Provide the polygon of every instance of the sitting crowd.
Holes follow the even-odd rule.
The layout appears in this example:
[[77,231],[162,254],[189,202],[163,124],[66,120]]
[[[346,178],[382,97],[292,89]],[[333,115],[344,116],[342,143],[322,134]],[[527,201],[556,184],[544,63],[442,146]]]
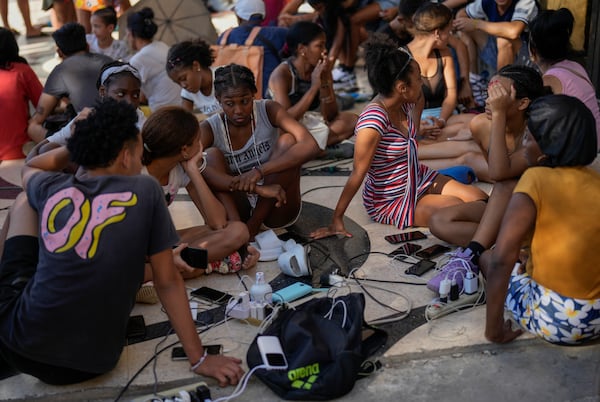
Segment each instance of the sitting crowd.
[[[437,293],[444,278],[456,279],[460,288],[467,273],[481,273],[487,280],[486,338],[494,342],[509,342],[526,329],[552,343],[574,345],[600,337],[600,259],[595,251],[600,244],[599,173],[588,166],[597,156],[600,143],[600,113],[595,89],[583,66],[569,60],[574,19],[569,9],[538,10],[534,0],[476,0],[457,10],[426,0],[308,1],[315,13],[297,14],[303,1],[290,0],[270,27],[262,0],[238,0],[234,8],[239,26],[225,33],[225,42],[244,44],[254,27],[263,25],[255,45],[265,47],[260,86],[250,67],[238,64],[214,65],[213,43],[196,37],[170,46],[154,38],[158,29],[152,8],[127,13],[127,43],[111,40],[117,17],[114,9],[93,10],[90,35],[81,24],[69,23],[52,33],[62,62],[50,73],[44,87],[20,53],[12,31],[0,27],[0,119],[9,123],[0,126],[0,160],[26,159],[22,177],[24,191],[16,199],[0,233],[0,363],[54,385],[85,381],[112,370],[121,356],[127,321],[140,287],[151,282],[188,357],[193,372],[215,378],[221,386],[237,384],[243,374],[240,359],[206,354],[192,318],[183,280],[212,272],[224,274],[255,268],[261,253],[249,243],[265,228],[287,228],[299,219],[302,207],[300,184],[302,165],[343,142],[353,144],[353,168],[336,205],[331,223],[310,233],[314,239],[335,235],[352,236],[343,223],[346,211],[361,186],[364,208],[373,221],[403,229],[421,225],[457,249],[427,285]],[[356,92],[355,65],[359,46],[364,43],[365,68],[373,96],[359,115],[341,109],[339,95]],[[184,187],[205,224],[176,231],[168,207]],[[181,256],[187,246],[207,249],[208,263],[205,269],[192,268]],[[491,193],[441,169],[460,166],[494,186]],[[503,319],[506,308],[520,328]],[[572,235],[559,247],[554,240],[567,233]],[[30,140],[36,145],[26,155],[23,150]],[[481,66],[491,73],[484,84]],[[452,1],[457,8],[467,1]],[[33,331],[45,337],[26,336]]]

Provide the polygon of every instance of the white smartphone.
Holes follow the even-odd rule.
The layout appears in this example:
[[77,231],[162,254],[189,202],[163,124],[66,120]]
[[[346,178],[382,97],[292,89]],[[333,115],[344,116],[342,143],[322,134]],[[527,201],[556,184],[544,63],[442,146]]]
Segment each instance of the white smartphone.
[[283,370],[288,368],[288,364],[279,340],[276,336],[259,336],[257,339],[257,344],[264,364],[268,370]]

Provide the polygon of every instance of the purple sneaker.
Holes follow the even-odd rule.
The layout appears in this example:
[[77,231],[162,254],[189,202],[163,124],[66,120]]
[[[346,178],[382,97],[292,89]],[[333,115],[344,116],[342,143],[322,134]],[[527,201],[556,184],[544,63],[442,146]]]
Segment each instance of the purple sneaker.
[[478,274],[479,270],[477,266],[472,261],[472,251],[468,249],[457,248],[453,253],[450,253],[450,258],[437,274],[428,281],[427,288],[439,294],[440,282],[447,278],[450,280],[455,279],[460,291],[461,293],[463,289],[463,281],[468,271],[472,271],[474,274]]

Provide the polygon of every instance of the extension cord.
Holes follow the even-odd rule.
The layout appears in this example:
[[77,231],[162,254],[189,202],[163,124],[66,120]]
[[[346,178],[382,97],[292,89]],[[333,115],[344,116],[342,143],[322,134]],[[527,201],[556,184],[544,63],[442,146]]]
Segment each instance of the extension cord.
[[436,299],[425,308],[425,315],[426,319],[431,320],[444,316],[456,311],[482,304],[485,302],[485,293],[481,291],[469,295],[464,293],[460,295],[458,299],[454,301],[449,300],[445,303],[439,301],[439,299]]
[[250,311],[251,310],[250,305],[253,302],[250,302],[250,297],[248,292],[241,292],[237,298],[231,299],[228,303],[225,311],[227,316],[229,317],[243,320],[249,318],[251,314]]
[[[174,388],[164,391],[159,392],[158,394],[166,396],[166,399],[173,401],[177,399],[185,398],[185,393],[189,393],[188,394],[196,392],[197,397],[198,396],[197,392],[200,387],[204,389],[208,390],[207,384],[204,382],[200,382],[188,385],[182,387]],[[146,402],[166,400],[158,396],[154,394],[148,394],[131,400],[131,402]]]

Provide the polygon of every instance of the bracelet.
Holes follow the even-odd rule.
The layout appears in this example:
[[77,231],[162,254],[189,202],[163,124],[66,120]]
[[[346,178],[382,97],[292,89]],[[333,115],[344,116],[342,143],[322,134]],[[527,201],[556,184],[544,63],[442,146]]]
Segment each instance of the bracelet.
[[202,365],[205,360],[207,356],[207,350],[208,349],[204,348],[204,352],[202,356],[197,363],[194,364],[190,367],[190,371],[193,372]]
[[255,169],[259,172],[260,176],[261,181],[264,177],[264,174],[261,167],[254,166],[252,169]]
[[446,120],[442,118],[438,118],[437,121],[442,123],[442,127],[439,128],[442,128],[446,126]]
[[203,156],[201,164],[199,168],[199,172],[202,173],[203,173],[207,166],[206,153],[207,152],[203,152],[202,155]]

